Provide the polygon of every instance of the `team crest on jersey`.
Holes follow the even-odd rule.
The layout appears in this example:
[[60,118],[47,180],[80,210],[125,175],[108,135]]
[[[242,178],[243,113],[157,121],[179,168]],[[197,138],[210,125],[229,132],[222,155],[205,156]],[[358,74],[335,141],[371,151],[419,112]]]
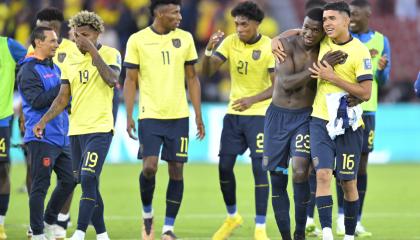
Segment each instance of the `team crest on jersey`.
[[51,163],[51,159],[48,157],[44,157],[43,160],[43,166],[45,167],[49,167]]
[[364,68],[365,70],[369,70],[372,69],[371,59],[363,59],[364,64]]
[[57,58],[60,63],[63,63],[66,57],[66,53],[58,53]]
[[258,60],[261,56],[261,50],[253,50],[252,57],[254,60]]
[[173,46],[176,48],[180,48],[181,46],[181,40],[177,38],[176,39],[172,39]]
[[379,53],[377,49],[371,49],[369,50],[370,52],[371,58],[375,58],[378,54]]

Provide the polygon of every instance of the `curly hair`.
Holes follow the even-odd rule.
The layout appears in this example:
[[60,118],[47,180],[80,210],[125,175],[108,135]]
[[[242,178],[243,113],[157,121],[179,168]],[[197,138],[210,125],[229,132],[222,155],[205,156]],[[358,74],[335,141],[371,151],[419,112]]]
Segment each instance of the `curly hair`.
[[251,1],[246,1],[239,3],[231,12],[231,16],[233,17],[240,16],[244,16],[251,20],[254,20],[261,23],[264,18],[264,13],[259,7],[257,4]]
[[156,8],[160,5],[174,4],[175,5],[181,5],[181,0],[152,0],[149,8],[151,16],[153,17],[154,16],[154,12]]
[[104,23],[101,17],[95,13],[84,10],[73,16],[69,21],[69,27],[72,28],[85,26],[89,26],[96,31],[102,33],[104,30]]

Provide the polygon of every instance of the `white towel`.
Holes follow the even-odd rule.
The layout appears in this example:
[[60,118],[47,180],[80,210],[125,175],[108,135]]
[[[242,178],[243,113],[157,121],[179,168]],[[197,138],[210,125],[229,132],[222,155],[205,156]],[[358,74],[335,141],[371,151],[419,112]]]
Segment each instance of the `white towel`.
[[[340,92],[338,93],[332,93],[326,95],[326,100],[329,118],[329,122],[326,126],[328,133],[331,139],[334,140],[336,136],[341,135],[345,133],[345,129],[343,127],[343,119],[341,118],[337,119],[337,113],[340,103],[340,99],[345,95],[349,94],[345,92]],[[359,121],[362,117],[363,111],[360,104],[353,107],[347,107],[347,112],[349,120],[349,124],[352,128],[355,132],[359,126]]]

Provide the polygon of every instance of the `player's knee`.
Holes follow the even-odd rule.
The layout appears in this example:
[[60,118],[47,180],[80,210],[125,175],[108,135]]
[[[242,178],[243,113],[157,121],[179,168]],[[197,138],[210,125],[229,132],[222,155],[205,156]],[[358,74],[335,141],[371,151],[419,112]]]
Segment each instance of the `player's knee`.
[[10,163],[6,162],[0,162],[0,178],[1,182],[3,182],[8,181],[9,177],[9,175]]
[[96,199],[96,195],[97,181],[96,176],[92,175],[82,175],[81,178],[82,197]]
[[300,183],[304,182],[308,180],[308,175],[306,171],[302,170],[297,170],[293,169],[293,182],[298,183]]
[[58,185],[66,192],[71,193],[74,189],[76,186],[76,182],[73,178],[66,181],[60,180],[57,182],[57,186]]
[[219,173],[229,173],[233,172],[234,164],[235,164],[236,156],[232,155],[221,155],[220,158],[218,167],[219,169]]
[[317,185],[320,186],[329,186],[332,178],[332,173],[330,169],[318,169],[316,173]]
[[147,166],[143,166],[143,173],[145,177],[149,179],[154,177],[156,174],[157,170],[157,166],[149,165]]
[[169,163],[169,175],[172,180],[182,180],[183,178],[183,163],[173,162],[174,163]]
[[341,184],[344,194],[344,198],[349,201],[354,201],[358,199],[358,195],[357,184],[356,180],[343,181],[342,179]]
[[272,188],[273,195],[277,195],[286,192],[288,183],[288,175],[278,172],[270,172],[270,176]]
[[358,171],[358,175],[366,175],[367,173],[368,156],[369,153],[362,153],[361,157]]

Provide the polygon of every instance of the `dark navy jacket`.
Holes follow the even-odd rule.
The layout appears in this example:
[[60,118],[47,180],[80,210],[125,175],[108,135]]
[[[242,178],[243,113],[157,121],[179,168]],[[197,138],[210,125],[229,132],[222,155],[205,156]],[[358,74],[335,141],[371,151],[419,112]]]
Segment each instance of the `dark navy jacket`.
[[69,122],[67,111],[64,111],[57,116],[46,125],[43,139],[36,138],[32,130],[35,125],[47,111],[58,94],[59,92],[61,82],[60,79],[60,69],[49,59],[41,60],[37,59],[32,56],[29,56],[19,62],[19,71],[17,77],[19,91],[22,97],[23,109],[25,120],[25,129],[24,142],[37,141],[45,142],[60,147],[66,146],[70,143],[67,135]]

